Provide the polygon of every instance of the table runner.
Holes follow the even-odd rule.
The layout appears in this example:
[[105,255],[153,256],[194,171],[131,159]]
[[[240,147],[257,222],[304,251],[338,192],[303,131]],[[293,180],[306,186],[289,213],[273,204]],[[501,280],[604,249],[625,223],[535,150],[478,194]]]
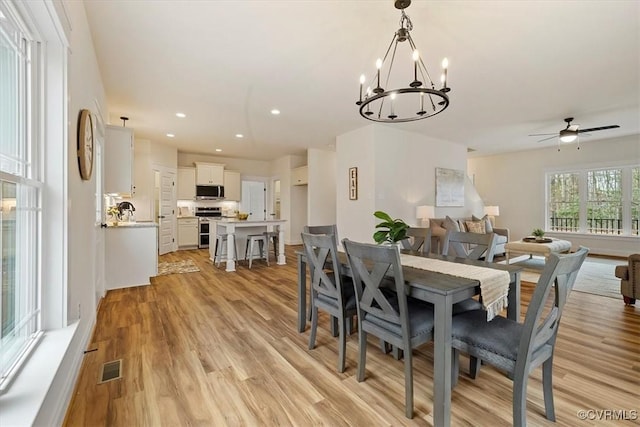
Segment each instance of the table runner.
[[487,312],[487,321],[491,320],[508,306],[508,297],[510,278],[509,272],[505,271],[471,265],[409,255],[401,254],[401,265],[426,270],[479,281],[483,305]]

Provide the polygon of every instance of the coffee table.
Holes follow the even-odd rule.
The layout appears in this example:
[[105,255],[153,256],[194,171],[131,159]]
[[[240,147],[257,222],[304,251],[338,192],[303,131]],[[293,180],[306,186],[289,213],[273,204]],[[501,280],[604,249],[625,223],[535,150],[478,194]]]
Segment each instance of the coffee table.
[[510,257],[512,253],[529,254],[530,258],[534,255],[544,256],[545,262],[551,253],[568,253],[571,249],[571,242],[564,240],[552,238],[552,241],[547,243],[529,242],[521,240],[509,242],[505,244],[506,258],[506,264],[510,263]]

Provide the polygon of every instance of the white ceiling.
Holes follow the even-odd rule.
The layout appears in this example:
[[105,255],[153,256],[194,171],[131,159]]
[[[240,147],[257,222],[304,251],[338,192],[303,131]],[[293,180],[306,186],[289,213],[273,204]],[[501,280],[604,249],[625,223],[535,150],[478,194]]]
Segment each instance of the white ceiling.
[[[399,23],[400,14],[391,1],[306,0],[270,1],[84,0],[108,101],[111,123],[120,124],[119,116],[128,116],[137,137],[178,147],[178,151],[267,160],[290,154],[302,154],[307,147],[326,148],[334,145],[336,136],[371,123],[360,116],[356,105],[359,75],[375,72],[375,60],[383,55]],[[438,116],[415,122],[389,125],[464,145],[483,154],[544,147],[557,144],[556,138],[542,143],[527,134],[557,132],[564,127],[564,117],[573,117],[582,128],[619,124],[621,128],[597,132],[582,138],[582,144],[619,136],[640,134],[640,1],[415,1],[406,11],[415,26],[411,34],[431,74],[439,77],[442,57],[449,58],[450,107]],[[411,67],[410,56],[397,58],[395,67]],[[283,111],[278,117],[269,113],[273,107]],[[183,120],[174,115],[178,111],[188,114]],[[237,132],[246,135],[241,141],[234,137]]]

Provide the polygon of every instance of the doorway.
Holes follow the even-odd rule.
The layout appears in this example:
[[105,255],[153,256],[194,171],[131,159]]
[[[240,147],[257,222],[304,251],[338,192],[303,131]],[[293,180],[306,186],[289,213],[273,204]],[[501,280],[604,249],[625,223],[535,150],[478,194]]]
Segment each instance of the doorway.
[[242,181],[242,193],[240,205],[240,210],[249,214],[248,220],[266,220],[266,188],[264,182],[256,181]]
[[274,219],[281,219],[281,182],[278,178],[272,181],[273,185],[273,198],[272,215]]

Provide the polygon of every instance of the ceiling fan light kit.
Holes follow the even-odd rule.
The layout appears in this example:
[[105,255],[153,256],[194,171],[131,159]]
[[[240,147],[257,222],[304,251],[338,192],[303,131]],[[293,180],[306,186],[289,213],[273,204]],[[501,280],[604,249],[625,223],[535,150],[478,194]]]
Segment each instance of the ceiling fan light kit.
[[[441,78],[442,87],[437,89],[411,36],[410,32],[413,28],[412,22],[406,14],[404,10],[411,4],[411,0],[396,0],[393,5],[401,11],[400,28],[395,32],[391,42],[383,58],[376,61],[375,77],[370,80],[370,84],[365,91],[364,86],[367,81],[365,74],[360,76],[360,95],[356,103],[359,107],[360,115],[366,119],[377,122],[392,123],[410,122],[433,116],[445,110],[449,105],[449,98],[447,94],[451,89],[447,85],[447,77],[448,61],[446,57],[442,62],[443,72]],[[391,80],[394,62],[399,45],[404,45],[405,40],[411,50],[411,58],[412,66],[404,77],[408,82],[407,87],[389,89],[390,84],[397,83],[398,79]]]
[[538,142],[546,141],[553,138],[558,137],[558,151],[560,151],[560,143],[568,143],[577,142],[577,149],[580,150],[579,139],[580,134],[584,133],[597,131],[618,128],[621,126],[617,125],[611,125],[591,128],[583,129],[579,129],[579,125],[576,124],[572,125],[571,123],[574,119],[572,116],[564,119],[567,124],[565,128],[556,133],[550,134],[532,134],[528,136],[540,136],[553,135],[549,137],[541,139]]

